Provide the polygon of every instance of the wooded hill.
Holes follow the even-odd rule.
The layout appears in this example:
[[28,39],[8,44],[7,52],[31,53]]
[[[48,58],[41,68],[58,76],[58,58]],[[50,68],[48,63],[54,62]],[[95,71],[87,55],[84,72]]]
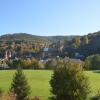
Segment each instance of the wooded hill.
[[67,42],[65,46],[65,51],[67,51],[70,56],[74,56],[75,52],[81,53],[80,54],[85,56],[86,57],[90,55],[96,54],[100,54],[100,31],[97,32],[91,33],[90,33],[87,35],[82,36],[78,36],[74,37],[71,41]]
[[66,39],[70,40],[75,36],[38,36],[30,34],[24,33],[15,33],[13,34],[7,34],[0,36],[0,41],[13,41],[17,40],[22,41],[22,40],[29,41],[33,41],[40,40],[46,42],[48,41],[53,42],[58,42],[56,41]]
[[[25,33],[22,33],[8,34],[0,36],[0,47],[2,48],[4,45],[5,49],[9,48],[10,45],[13,45],[14,48],[14,46],[13,42],[15,42],[15,46],[17,44],[23,44],[25,49],[25,47],[29,49],[26,50],[37,51],[38,51],[42,48],[46,46],[51,46],[49,47],[57,48],[57,49],[61,47],[63,45],[63,50],[62,54],[61,54],[62,56],[66,55],[70,57],[73,57],[75,54],[77,52],[86,57],[90,55],[96,54],[100,54],[100,31],[96,32],[87,34],[89,35],[81,36],[38,36]],[[18,51],[19,50],[19,45],[16,46],[17,50],[15,51]],[[62,44],[61,45],[59,41],[63,41],[63,44]],[[23,47],[21,46],[20,46],[21,49]],[[6,47],[5,45],[6,43]]]
[[73,36],[38,36],[25,33],[16,33],[12,34],[7,34],[0,36],[0,50],[1,54],[7,50],[9,49],[14,51],[17,52],[18,55],[24,55],[24,53],[33,52],[41,52],[41,49],[42,51],[44,47],[52,48],[53,47],[55,48],[59,46],[58,44],[59,42],[57,41],[70,40],[68,41],[73,40],[71,39],[75,37]]

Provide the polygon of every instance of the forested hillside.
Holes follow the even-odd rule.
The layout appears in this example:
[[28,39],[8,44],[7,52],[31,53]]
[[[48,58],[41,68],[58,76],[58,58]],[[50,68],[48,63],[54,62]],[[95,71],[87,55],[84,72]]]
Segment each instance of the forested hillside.
[[[31,52],[29,51],[34,52],[32,51],[38,52],[46,46],[46,47],[58,50],[58,56],[60,53],[60,56],[64,57],[65,56],[74,57],[75,55],[75,53],[79,53],[79,54],[84,56],[85,57],[86,57],[93,54],[98,54],[96,53],[100,54],[100,30],[99,32],[91,33],[87,34],[89,35],[81,36],[38,36],[25,33],[22,33],[8,34],[0,36],[0,51],[6,51],[8,49],[12,49],[16,51],[17,52],[18,52],[22,50],[21,54],[24,50],[24,52]],[[59,51],[63,51],[64,52],[60,52],[59,54]]]
[[96,54],[100,54],[100,30],[99,32],[91,33],[90,33],[87,35],[81,36],[77,36],[75,37],[71,40],[66,42],[64,47],[64,51],[68,56],[73,57],[75,56],[75,53],[79,53],[79,54],[84,56],[85,57],[89,56],[90,55]]
[[35,41],[38,40],[36,41],[40,40],[45,42],[49,41],[54,42],[58,42],[56,41],[66,39],[70,40],[75,36],[38,36],[25,33],[15,33],[13,34],[7,34],[0,36],[0,40],[5,41],[3,40],[8,41],[19,40],[23,41],[21,40],[31,41]]

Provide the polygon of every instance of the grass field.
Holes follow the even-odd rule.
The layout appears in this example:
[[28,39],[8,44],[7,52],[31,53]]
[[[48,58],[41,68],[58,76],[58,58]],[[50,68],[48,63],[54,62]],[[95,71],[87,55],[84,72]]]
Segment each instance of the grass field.
[[[50,87],[49,83],[52,73],[52,71],[44,70],[24,70],[24,72],[26,76],[31,87],[31,96],[35,96],[44,97],[46,98],[50,96]],[[13,74],[16,72],[13,70],[1,70],[0,73],[0,88],[2,88],[5,92],[6,94],[7,92],[8,91],[11,84],[11,83],[13,76]],[[100,73],[96,72],[88,71],[84,73],[89,77],[90,85],[92,93],[91,94],[92,96],[96,94],[98,90],[99,92],[100,88]]]

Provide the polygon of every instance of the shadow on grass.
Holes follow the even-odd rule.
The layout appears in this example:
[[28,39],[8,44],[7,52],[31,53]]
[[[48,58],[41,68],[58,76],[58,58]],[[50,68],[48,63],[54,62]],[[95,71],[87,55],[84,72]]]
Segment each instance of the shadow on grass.
[[95,96],[91,98],[89,99],[91,100],[100,100],[100,96]]
[[94,73],[100,73],[100,70],[96,70],[94,71],[92,72]]

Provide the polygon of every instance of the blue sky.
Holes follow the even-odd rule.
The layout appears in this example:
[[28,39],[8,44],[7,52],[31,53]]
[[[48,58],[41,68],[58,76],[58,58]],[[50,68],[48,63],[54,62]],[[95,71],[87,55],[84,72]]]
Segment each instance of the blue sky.
[[92,32],[99,31],[100,29],[100,0],[0,0],[0,35],[7,33],[14,33],[21,32],[30,33],[36,35],[77,35],[75,34],[83,35]]

